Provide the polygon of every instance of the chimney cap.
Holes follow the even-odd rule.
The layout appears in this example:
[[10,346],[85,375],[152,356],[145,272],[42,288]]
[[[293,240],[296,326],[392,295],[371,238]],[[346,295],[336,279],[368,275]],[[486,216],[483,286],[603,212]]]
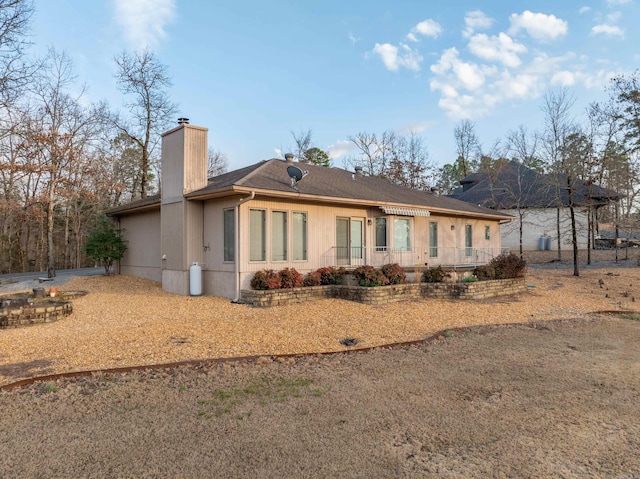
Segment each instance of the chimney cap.
[[358,175],[363,175],[363,167],[361,166],[355,166],[355,173]]
[[287,153],[283,156],[285,156],[285,160],[289,163],[293,163],[294,155],[291,153]]
[[180,117],[179,119],[178,117],[178,124],[180,125],[185,124],[189,124],[189,118],[184,117]]

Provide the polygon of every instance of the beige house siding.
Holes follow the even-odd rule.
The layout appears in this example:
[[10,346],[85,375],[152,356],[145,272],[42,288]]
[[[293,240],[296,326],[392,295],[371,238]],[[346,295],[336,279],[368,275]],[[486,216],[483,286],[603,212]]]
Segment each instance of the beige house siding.
[[[486,262],[489,254],[494,255],[500,253],[500,225],[497,221],[433,215],[429,217],[386,216],[378,207],[345,207],[337,205],[291,202],[259,198],[247,202],[239,206],[241,245],[239,271],[241,289],[250,288],[250,281],[256,271],[267,269],[280,270],[286,268],[294,268],[304,275],[321,267],[342,265],[355,267],[362,263],[380,265],[392,262],[398,262],[405,266],[445,264],[450,265],[481,262]],[[206,294],[232,296],[235,276],[235,263],[223,261],[223,209],[234,208],[241,196],[233,199],[206,202],[204,208],[204,253],[203,257],[204,287]],[[352,265],[336,262],[336,221],[339,217],[362,220],[364,226],[362,260],[352,260]],[[388,217],[388,229],[392,229],[393,218],[409,219],[411,227],[410,234],[410,251],[401,253],[391,252],[393,245],[389,244],[389,251],[375,251],[375,217]],[[251,209],[264,210],[266,214],[266,261],[250,261],[250,213]],[[271,257],[271,227],[272,215],[274,211],[287,213],[288,223],[288,260],[275,262]],[[307,213],[307,242],[308,260],[293,261],[291,257],[292,227],[291,216],[294,211]],[[438,222],[438,255],[435,259],[429,256],[429,222]],[[465,255],[465,228],[467,224],[471,225],[473,234],[473,257]],[[485,240],[485,225],[490,227],[490,240]],[[389,236],[393,235],[392,231],[388,231]]]
[[[557,210],[552,208],[534,208],[526,210],[523,219],[523,251],[539,250],[539,238],[544,235],[552,238],[551,250],[557,251],[558,242],[557,233]],[[503,211],[516,217],[514,221],[502,227],[502,244],[515,252],[519,251],[519,234],[520,222],[517,210],[505,210]],[[562,250],[572,250],[570,215],[569,208],[562,208],[560,212],[561,235],[560,244]],[[582,249],[587,248],[588,223],[587,210],[576,208],[575,213],[578,238],[578,247]]]
[[161,245],[159,233],[160,229],[160,210],[152,210],[147,212],[120,217],[120,227],[123,231],[123,236],[127,243],[128,248],[120,263],[120,273],[132,275],[160,282],[162,278],[161,263]]

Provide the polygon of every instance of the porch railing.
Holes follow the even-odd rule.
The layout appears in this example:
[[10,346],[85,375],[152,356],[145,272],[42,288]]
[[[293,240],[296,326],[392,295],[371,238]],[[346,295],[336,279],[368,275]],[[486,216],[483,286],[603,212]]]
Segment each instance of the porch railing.
[[398,249],[375,247],[332,247],[324,257],[324,266],[336,266],[355,267],[363,265],[369,265],[377,267],[391,263],[397,263],[402,267],[425,266],[436,266],[440,265],[449,267],[464,266],[474,266],[486,264],[495,257],[505,252],[504,248],[492,248],[420,247]]

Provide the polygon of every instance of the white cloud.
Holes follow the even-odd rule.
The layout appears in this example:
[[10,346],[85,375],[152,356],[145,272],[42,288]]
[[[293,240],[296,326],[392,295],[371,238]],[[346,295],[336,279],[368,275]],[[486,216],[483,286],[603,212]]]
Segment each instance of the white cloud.
[[590,11],[591,9],[592,8],[588,6],[584,6],[579,9],[578,13],[581,15]]
[[465,28],[463,32],[463,37],[468,38],[472,36],[476,30],[480,29],[484,30],[489,28],[493,25],[494,21],[492,18],[486,16],[483,12],[478,10],[467,12],[465,19]]
[[609,23],[615,23],[621,18],[622,14],[621,11],[615,11],[608,13],[606,17]]
[[283,157],[282,150],[279,148],[274,148],[273,150],[275,154],[276,154],[278,158],[282,158]]
[[326,148],[326,151],[330,158],[333,159],[339,158],[352,152],[357,148],[353,142],[346,140],[338,140],[336,143],[331,145]]
[[351,31],[349,32],[348,33],[348,37],[352,44],[353,45],[355,45],[360,39],[355,37]]
[[569,87],[575,85],[576,81],[576,75],[572,72],[564,70],[556,73],[552,76],[551,80],[551,84],[562,87]]
[[399,133],[404,135],[412,133],[421,133],[427,130],[435,125],[435,121],[429,121],[425,121],[414,123],[401,128],[398,131]]
[[415,26],[406,37],[413,42],[419,41],[417,35],[427,36],[428,37],[437,38],[442,31],[442,27],[438,23],[431,19],[426,19]]
[[527,48],[523,45],[513,41],[513,39],[504,33],[500,33],[499,35],[490,37],[485,34],[477,34],[471,37],[468,45],[471,52],[476,56],[485,60],[492,61],[498,61],[509,67],[516,67],[520,65],[521,61],[517,54],[527,52]]
[[128,41],[137,49],[141,49],[148,46],[152,47],[156,45],[167,36],[165,26],[175,17],[176,4],[175,0],[114,0],[115,11],[116,19],[123,29]]
[[624,36],[624,31],[620,27],[612,25],[601,24],[599,25],[595,25],[591,30],[591,35],[595,35],[602,34],[612,36]]
[[[453,85],[458,85],[468,90],[476,90],[484,84],[487,74],[490,74],[494,71],[489,67],[482,67],[474,63],[465,62],[460,59],[458,50],[454,47],[444,51],[437,63],[431,66],[431,71],[436,74],[441,76],[448,75]],[[442,86],[438,89],[442,90]]]
[[420,64],[424,58],[415,50],[413,50],[407,45],[401,43],[399,48],[388,43],[381,44],[376,43],[373,49],[373,52],[379,55],[388,70],[395,71],[402,67],[416,71],[420,71]]
[[532,38],[543,42],[553,40],[568,33],[568,23],[554,15],[549,15],[541,13],[536,13],[526,10],[521,15],[513,14],[510,17],[510,25],[509,34],[515,34],[522,30],[526,31]]

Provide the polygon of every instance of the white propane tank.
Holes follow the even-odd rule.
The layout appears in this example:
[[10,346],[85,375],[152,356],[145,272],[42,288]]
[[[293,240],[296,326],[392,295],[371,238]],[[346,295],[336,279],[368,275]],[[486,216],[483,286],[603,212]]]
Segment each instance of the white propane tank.
[[202,295],[202,269],[200,265],[195,261],[190,267],[190,275],[189,290],[191,296],[198,296]]

